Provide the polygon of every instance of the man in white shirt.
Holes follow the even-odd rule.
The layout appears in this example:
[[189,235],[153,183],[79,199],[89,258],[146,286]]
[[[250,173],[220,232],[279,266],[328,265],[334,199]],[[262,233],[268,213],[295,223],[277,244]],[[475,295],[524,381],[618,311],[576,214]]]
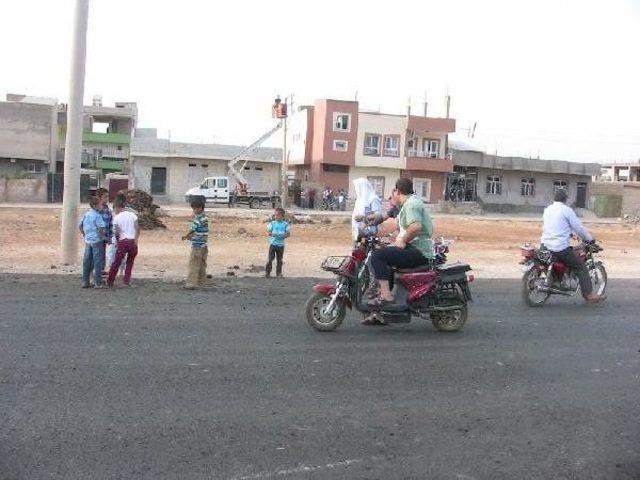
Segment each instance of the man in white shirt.
[[567,190],[560,188],[554,194],[554,203],[546,208],[543,215],[543,230],[541,242],[545,247],[553,253],[554,257],[563,262],[575,273],[579,280],[582,294],[588,303],[596,303],[604,299],[593,292],[593,286],[587,268],[570,246],[570,239],[573,231],[587,243],[595,241],[591,235],[582,224],[572,208],[566,205],[568,197]]
[[129,287],[131,278],[134,261],[138,251],[137,245],[140,232],[137,216],[132,212],[125,210],[125,204],[123,199],[118,198],[114,204],[114,209],[115,215],[113,219],[113,223],[117,240],[117,247],[115,259],[110,268],[107,284],[110,288],[113,286],[118,270],[125,257],[127,258],[123,282]]

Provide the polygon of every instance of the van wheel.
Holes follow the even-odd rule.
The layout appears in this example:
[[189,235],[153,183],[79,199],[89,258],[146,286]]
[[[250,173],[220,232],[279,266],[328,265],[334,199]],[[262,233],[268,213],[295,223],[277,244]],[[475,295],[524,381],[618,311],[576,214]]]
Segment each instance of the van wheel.
[[258,209],[260,208],[261,204],[260,200],[256,198],[255,198],[251,200],[249,206],[253,209]]

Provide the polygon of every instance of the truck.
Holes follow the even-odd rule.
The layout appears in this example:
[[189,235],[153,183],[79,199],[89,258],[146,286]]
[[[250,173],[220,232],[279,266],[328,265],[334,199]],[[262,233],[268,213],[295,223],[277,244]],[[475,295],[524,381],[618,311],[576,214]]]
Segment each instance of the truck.
[[197,198],[202,198],[206,203],[221,204],[225,204],[231,207],[239,204],[243,204],[247,205],[251,208],[259,208],[265,204],[274,208],[280,205],[281,199],[277,192],[267,192],[251,191],[240,187],[230,188],[231,183],[229,178],[225,176],[205,178],[199,186],[189,189],[185,195],[185,201],[189,203]]
[[[283,103],[278,96],[272,107],[272,116],[278,120],[276,125],[250,145],[244,148],[237,154],[230,159],[227,166],[228,172],[233,178],[235,185],[231,187],[232,181],[228,176],[208,177],[203,180],[199,187],[195,187],[188,190],[185,195],[186,202],[190,203],[195,198],[203,198],[205,202],[226,204],[230,207],[240,204],[245,204],[252,208],[259,208],[264,205],[269,205],[274,208],[281,205],[281,198],[277,192],[252,191],[242,172],[249,159],[248,155],[255,150],[281,128],[286,125],[287,114],[287,102]],[[243,163],[237,168],[239,162]]]

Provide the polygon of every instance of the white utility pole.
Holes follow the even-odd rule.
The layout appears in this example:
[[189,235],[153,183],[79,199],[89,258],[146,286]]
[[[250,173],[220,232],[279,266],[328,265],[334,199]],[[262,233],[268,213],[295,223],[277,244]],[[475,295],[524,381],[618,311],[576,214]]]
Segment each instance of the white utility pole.
[[290,103],[289,98],[285,98],[285,105],[287,114],[283,119],[283,130],[284,136],[282,159],[281,184],[282,184],[281,191],[281,204],[282,208],[287,208],[288,198],[288,185],[287,162],[287,124],[289,112]]
[[61,235],[62,260],[64,264],[76,264],[79,231],[77,227],[78,217],[78,208],[80,197],[80,181],[83,105],[86,56],[86,44],[89,4],[89,0],[76,0],[75,5],[74,24],[73,28],[69,102],[67,110],[67,126],[64,165],[64,182]]

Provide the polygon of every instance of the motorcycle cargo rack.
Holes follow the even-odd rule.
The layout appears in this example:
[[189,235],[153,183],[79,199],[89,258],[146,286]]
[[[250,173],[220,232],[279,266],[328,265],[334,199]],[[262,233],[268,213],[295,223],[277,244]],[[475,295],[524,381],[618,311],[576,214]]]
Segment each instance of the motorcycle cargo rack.
[[348,256],[330,256],[325,258],[321,265],[321,270],[329,271],[334,273],[338,273],[344,270],[352,259]]

